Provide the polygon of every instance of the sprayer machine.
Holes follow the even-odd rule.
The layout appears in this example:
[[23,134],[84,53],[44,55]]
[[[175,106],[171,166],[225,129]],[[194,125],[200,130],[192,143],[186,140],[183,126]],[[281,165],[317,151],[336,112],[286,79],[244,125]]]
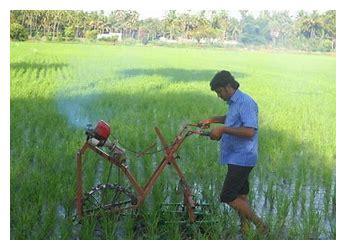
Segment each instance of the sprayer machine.
[[[201,212],[208,205],[194,200],[193,193],[177,161],[178,156],[177,154],[185,139],[191,135],[209,136],[209,132],[204,129],[210,128],[208,125],[198,124],[186,124],[177,134],[173,141],[169,144],[158,127],[154,127],[163,149],[153,152],[163,152],[164,156],[145,185],[142,187],[131,172],[127,162],[125,151],[116,140],[110,141],[111,128],[105,121],[101,120],[93,127],[89,123],[85,132],[87,137],[85,143],[77,152],[77,183],[76,206],[77,218],[81,219],[85,216],[98,215],[102,212],[116,212],[120,213],[130,210],[139,208],[149,194],[162,172],[168,165],[173,167],[179,178],[179,185],[183,195],[183,202],[178,204],[172,204],[179,212],[188,216],[188,221],[192,223],[200,219]],[[109,174],[107,180],[104,184],[98,184],[92,188],[89,192],[83,192],[83,156],[87,150],[91,150],[102,158],[110,163]],[[113,167],[119,169],[125,178],[129,181],[131,188],[124,187],[118,183],[109,183],[109,177]],[[149,148],[137,153],[137,157],[141,157],[148,153],[148,149],[153,148],[153,144]]]

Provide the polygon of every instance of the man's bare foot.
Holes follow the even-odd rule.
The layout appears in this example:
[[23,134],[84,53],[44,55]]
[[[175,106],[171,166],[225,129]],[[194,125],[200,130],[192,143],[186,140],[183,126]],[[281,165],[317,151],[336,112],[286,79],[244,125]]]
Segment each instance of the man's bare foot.
[[256,228],[258,233],[263,236],[267,236],[269,233],[269,227],[264,223],[262,223],[256,226]]
[[242,235],[245,236],[249,233],[250,229],[250,224],[248,220],[243,220],[240,225],[240,230]]

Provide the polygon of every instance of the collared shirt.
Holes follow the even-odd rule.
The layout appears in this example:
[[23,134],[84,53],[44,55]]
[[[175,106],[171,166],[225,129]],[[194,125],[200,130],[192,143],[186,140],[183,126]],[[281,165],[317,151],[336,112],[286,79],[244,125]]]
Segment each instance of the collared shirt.
[[255,101],[249,96],[237,89],[227,102],[229,106],[225,121],[225,126],[234,128],[243,127],[255,128],[255,135],[250,138],[236,136],[224,133],[221,138],[220,143],[220,164],[233,164],[243,166],[255,166],[258,158],[258,107]]

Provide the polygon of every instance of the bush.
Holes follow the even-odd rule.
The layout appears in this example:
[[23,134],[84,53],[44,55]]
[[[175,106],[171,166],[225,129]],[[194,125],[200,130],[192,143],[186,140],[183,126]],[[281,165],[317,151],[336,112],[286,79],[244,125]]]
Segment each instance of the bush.
[[261,45],[266,43],[265,37],[263,35],[251,34],[245,33],[240,35],[240,40],[243,44],[248,45]]
[[303,38],[299,38],[297,39],[293,39],[292,44],[293,44],[293,48],[302,50],[307,51],[318,52],[316,51],[325,52],[329,52],[333,50],[333,43],[331,40],[325,39],[315,39],[309,38],[311,39]]
[[33,38],[34,39],[39,41],[40,39],[41,41],[42,36],[41,32],[36,32]]
[[136,39],[131,38],[127,38],[122,40],[122,44],[127,45],[138,45],[142,42]]
[[64,32],[64,36],[66,40],[70,40],[68,41],[74,40],[75,36],[75,29],[76,31],[75,27],[71,26],[70,26],[66,28],[65,28]]
[[96,40],[98,33],[98,31],[94,30],[90,30],[85,33],[85,38],[89,40]]
[[333,50],[333,43],[332,41],[327,39],[323,39],[320,43],[318,49],[323,52],[329,52]]
[[53,37],[53,33],[52,32],[48,32],[46,35],[48,41],[52,41]]
[[24,41],[28,39],[28,33],[25,28],[21,25],[17,23],[12,23],[10,26],[10,37],[12,40],[23,41]]
[[115,35],[115,36],[108,37],[104,37],[97,39],[100,41],[111,42],[115,44],[116,43],[118,43],[119,39],[119,37]]
[[60,34],[58,34],[55,38],[56,41],[61,42],[65,40],[63,36]]
[[147,45],[149,43],[149,39],[146,37],[144,37],[141,41],[143,45]]

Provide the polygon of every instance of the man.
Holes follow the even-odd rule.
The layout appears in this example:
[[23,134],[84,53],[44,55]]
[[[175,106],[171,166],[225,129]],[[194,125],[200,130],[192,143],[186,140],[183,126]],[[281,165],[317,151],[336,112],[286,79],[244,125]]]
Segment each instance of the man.
[[224,116],[218,116],[203,120],[199,123],[206,125],[213,123],[223,123],[225,126],[219,126],[212,129],[210,135],[211,139],[216,140],[220,140],[220,163],[228,165],[228,171],[225,179],[220,197],[221,202],[226,203],[236,210],[240,216],[241,226],[241,231],[244,235],[248,229],[249,225],[249,221],[255,223],[257,230],[262,234],[268,233],[268,228],[249,206],[248,196],[249,190],[249,183],[248,178],[251,171],[256,164],[258,155],[258,107],[255,101],[249,96],[239,90],[239,84],[229,72],[224,70],[217,73],[210,82],[211,90],[216,92],[218,97],[228,103],[228,113]]

